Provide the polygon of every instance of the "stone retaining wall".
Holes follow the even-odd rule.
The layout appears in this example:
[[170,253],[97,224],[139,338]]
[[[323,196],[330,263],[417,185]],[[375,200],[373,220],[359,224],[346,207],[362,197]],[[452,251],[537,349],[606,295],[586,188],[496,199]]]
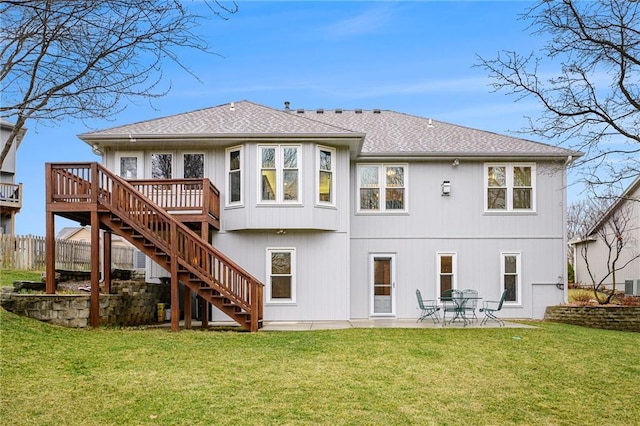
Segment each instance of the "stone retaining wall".
[[589,327],[615,330],[640,332],[640,306],[575,306],[561,305],[546,307],[545,320]]
[[[136,281],[113,281],[111,290],[116,294],[100,294],[100,325],[134,326],[157,323],[157,304],[169,302],[169,287],[161,284],[153,284]],[[60,294],[31,294],[1,293],[0,298],[0,304],[4,309],[18,314],[59,325],[76,328],[85,328],[89,326],[90,304],[90,296],[83,294],[76,295]]]

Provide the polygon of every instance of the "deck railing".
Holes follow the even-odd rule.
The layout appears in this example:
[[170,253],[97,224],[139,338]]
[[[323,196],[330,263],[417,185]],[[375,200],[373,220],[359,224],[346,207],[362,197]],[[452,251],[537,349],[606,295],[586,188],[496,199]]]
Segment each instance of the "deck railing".
[[128,181],[134,188],[168,212],[183,213],[197,213],[205,215],[210,215],[214,220],[219,220],[219,200],[220,194],[218,189],[207,178],[199,179],[189,179],[136,180]]
[[0,207],[7,207],[13,209],[20,209],[22,206],[22,184],[0,183]]
[[[263,284],[234,262],[202,239],[185,225],[176,220],[161,207],[125,180],[117,176],[97,163],[68,163],[66,164],[47,164],[50,169],[50,192],[47,202],[86,202],[99,203],[118,216],[130,226],[177,262],[172,267],[179,265],[193,274],[216,290],[233,303],[249,313],[251,317],[251,329],[256,331],[263,314]],[[165,185],[164,181],[154,183]]]

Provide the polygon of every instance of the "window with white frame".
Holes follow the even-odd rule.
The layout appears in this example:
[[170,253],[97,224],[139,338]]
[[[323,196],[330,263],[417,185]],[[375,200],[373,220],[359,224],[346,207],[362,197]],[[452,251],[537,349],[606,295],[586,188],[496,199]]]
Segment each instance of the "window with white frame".
[[318,172],[317,195],[317,202],[320,204],[335,205],[335,164],[336,152],[333,148],[318,147],[317,152],[317,168]]
[[169,153],[151,153],[151,174],[153,179],[172,179],[173,155]]
[[300,168],[299,170],[300,160],[300,146],[288,145],[273,145],[269,146],[259,146],[259,151],[258,155],[259,159],[260,174],[259,193],[259,201],[263,203],[276,203],[299,202],[300,197],[299,190]]
[[268,279],[267,292],[267,302],[276,303],[295,303],[296,299],[296,287],[295,248],[267,248],[267,275]]
[[204,178],[204,153],[182,153],[183,165],[183,178],[197,178],[199,179]]
[[485,211],[505,211],[509,212],[520,211],[535,211],[535,186],[536,173],[535,164],[531,163],[516,164],[498,163],[485,164]]
[[445,291],[456,288],[457,264],[457,253],[451,253],[439,252],[437,255],[437,272],[438,294],[440,298]]
[[406,190],[407,186],[407,170],[408,166],[405,164],[394,165],[388,164],[363,164],[358,166],[358,178],[359,198],[358,211],[363,212],[403,212],[407,210],[406,202],[407,198]]
[[226,187],[227,191],[226,199],[227,205],[242,205],[242,190],[243,186],[242,181],[242,147],[234,147],[226,149]]
[[514,252],[501,252],[501,266],[502,290],[506,290],[507,294],[505,300],[506,303],[512,302],[510,303],[520,304],[521,292],[521,268],[520,253]]

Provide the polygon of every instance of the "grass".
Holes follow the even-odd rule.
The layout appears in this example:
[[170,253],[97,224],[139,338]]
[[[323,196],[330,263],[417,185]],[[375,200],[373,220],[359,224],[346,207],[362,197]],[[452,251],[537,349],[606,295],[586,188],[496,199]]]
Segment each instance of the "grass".
[[590,424],[631,425],[640,417],[640,386],[640,334],[592,329],[542,322],[539,329],[356,329],[303,332],[265,332],[255,333],[184,331],[176,333],[158,329],[118,329],[74,330],[49,325],[0,310],[0,424],[29,425],[267,425],[284,424],[379,425],[516,424],[579,425]]
[[16,270],[0,269],[0,287],[12,286],[14,281],[41,281],[42,271],[32,271]]

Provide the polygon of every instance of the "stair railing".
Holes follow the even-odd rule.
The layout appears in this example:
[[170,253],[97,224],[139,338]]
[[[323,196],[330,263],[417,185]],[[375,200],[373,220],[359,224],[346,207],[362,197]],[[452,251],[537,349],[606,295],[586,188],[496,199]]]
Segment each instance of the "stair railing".
[[68,163],[66,164],[51,164],[52,198],[59,202],[90,201],[100,203],[118,216],[139,233],[170,256],[176,255],[177,263],[206,283],[213,283],[212,287],[234,304],[250,314],[252,330],[258,330],[258,322],[263,316],[262,283],[226,256],[204,241],[190,229],[173,218],[165,211],[150,200],[146,198],[125,180],[117,176],[97,163]]

